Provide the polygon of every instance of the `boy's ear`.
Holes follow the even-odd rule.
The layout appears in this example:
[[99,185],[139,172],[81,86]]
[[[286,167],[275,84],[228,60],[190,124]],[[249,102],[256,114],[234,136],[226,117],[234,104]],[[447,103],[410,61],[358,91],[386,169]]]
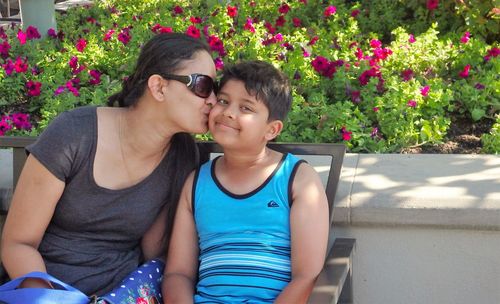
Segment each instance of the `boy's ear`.
[[274,139],[279,135],[283,128],[283,122],[280,120],[275,120],[268,123],[268,129],[265,135],[265,139],[268,141],[270,141]]
[[163,87],[163,79],[161,76],[154,74],[149,77],[147,84],[152,96],[157,100],[162,102],[165,98]]

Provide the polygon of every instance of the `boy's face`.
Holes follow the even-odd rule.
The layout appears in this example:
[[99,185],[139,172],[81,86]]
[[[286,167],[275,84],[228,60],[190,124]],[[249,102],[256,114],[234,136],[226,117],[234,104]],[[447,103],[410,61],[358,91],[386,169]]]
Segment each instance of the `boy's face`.
[[209,129],[215,141],[225,147],[229,147],[256,146],[260,143],[265,143],[273,139],[278,135],[282,128],[282,122],[278,120],[268,122],[269,111],[265,104],[248,93],[243,82],[238,80],[229,80],[220,90],[217,96],[217,102],[210,112],[209,119]]

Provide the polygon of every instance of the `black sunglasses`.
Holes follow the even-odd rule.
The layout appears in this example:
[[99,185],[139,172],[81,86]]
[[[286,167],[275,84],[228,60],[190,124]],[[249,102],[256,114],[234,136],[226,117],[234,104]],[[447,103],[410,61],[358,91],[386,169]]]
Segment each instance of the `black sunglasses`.
[[196,95],[202,98],[208,98],[212,92],[217,93],[217,83],[209,76],[201,74],[193,74],[185,76],[169,74],[158,74],[166,79],[175,80],[186,84],[189,89]]

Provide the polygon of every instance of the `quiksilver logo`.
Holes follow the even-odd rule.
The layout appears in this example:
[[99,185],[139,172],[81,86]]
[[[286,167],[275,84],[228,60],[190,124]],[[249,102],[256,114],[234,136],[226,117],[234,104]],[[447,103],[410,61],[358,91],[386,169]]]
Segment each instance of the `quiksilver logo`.
[[270,207],[279,207],[279,204],[274,201],[269,201],[271,202],[268,202],[267,206]]

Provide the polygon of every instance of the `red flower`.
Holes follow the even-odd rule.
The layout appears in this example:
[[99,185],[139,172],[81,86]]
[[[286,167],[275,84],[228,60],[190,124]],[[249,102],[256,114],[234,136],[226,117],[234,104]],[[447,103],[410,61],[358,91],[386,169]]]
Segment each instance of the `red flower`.
[[360,12],[360,10],[358,9],[356,9],[351,12],[351,16],[355,18]]
[[218,52],[220,56],[225,56],[226,52],[225,51],[223,42],[221,39],[214,35],[210,36],[209,35],[208,42],[211,49],[211,50],[216,51]]
[[202,21],[203,20],[199,17],[192,17],[194,16],[190,17],[190,22],[194,24],[200,24]]
[[186,31],[186,34],[195,38],[200,38],[200,30],[193,25],[192,25],[188,27]]
[[407,102],[407,106],[410,107],[415,108],[417,106],[417,102],[414,100],[410,100]]
[[324,70],[328,67],[328,61],[325,57],[319,56],[318,56],[310,63],[317,72],[321,72]]
[[437,8],[439,4],[439,0],[428,0],[427,3],[427,9],[429,10],[433,10]]
[[307,45],[310,46],[310,45],[314,45],[319,39],[319,38],[318,36],[314,36],[308,43]]
[[471,67],[470,63],[469,65],[468,63],[464,68],[459,74],[459,77],[463,78],[467,78],[469,75],[469,71]]
[[233,18],[237,16],[238,12],[237,8],[236,6],[232,6],[228,5],[227,8],[227,12],[228,16]]
[[27,59],[26,57],[23,61],[21,58],[22,57],[17,57],[15,62],[14,64],[14,68],[17,73],[22,73],[26,72],[28,68]]
[[34,39],[40,39],[41,37],[41,36],[36,27],[30,25],[26,30],[26,33],[27,37],[29,40]]
[[363,53],[361,49],[362,48],[357,47],[355,53],[356,56],[358,60],[364,59],[363,58]]
[[343,139],[345,141],[349,141],[351,138],[352,131],[351,133],[351,131],[347,131],[346,127],[344,125],[341,129],[342,140]]
[[401,75],[404,81],[408,81],[412,79],[414,76],[414,72],[410,69],[406,69],[408,70],[403,70],[401,73]]
[[293,26],[296,27],[301,27],[301,20],[299,18],[295,17],[292,20]]
[[27,39],[27,35],[21,30],[18,30],[17,37],[19,41],[20,45],[24,45],[25,44]]
[[100,83],[101,81],[100,76],[101,78],[101,72],[100,72],[96,70],[90,70],[89,73],[92,79],[88,82],[92,85],[96,85]]
[[87,45],[87,41],[84,39],[82,38],[78,40],[75,46],[76,48],[79,52],[83,52]]
[[276,19],[276,27],[280,27],[284,26],[286,22],[285,18],[282,15],[280,16]]
[[115,30],[111,29],[109,30],[108,30],[105,34],[103,38],[103,41],[109,41],[112,37],[112,36],[115,32]]
[[361,102],[360,91],[351,91],[351,101],[355,104],[359,104]]
[[26,87],[28,90],[28,96],[39,96],[41,92],[41,87],[43,85],[39,82],[35,82],[31,80],[26,83]]
[[489,61],[491,58],[492,57],[498,57],[496,56],[500,55],[500,48],[493,47],[492,49],[488,50],[488,53],[484,58],[485,61]]
[[126,45],[129,43],[132,38],[129,31],[129,28],[123,28],[120,33],[119,33],[117,37],[119,41]]
[[264,24],[264,25],[270,34],[274,34],[276,30],[275,29],[272,25],[271,23],[266,21]]
[[184,12],[182,7],[181,7],[178,5],[176,5],[173,9],[173,14],[176,15],[182,14]]
[[247,20],[244,26],[244,29],[249,31],[253,33],[255,33],[255,29],[253,25],[253,22],[251,18],[247,18]]
[[9,57],[9,50],[11,49],[11,45],[7,42],[9,41],[3,41],[2,45],[1,43],[0,46],[0,56],[5,59],[5,58]]
[[336,7],[334,6],[327,6],[329,7],[325,8],[324,13],[323,13],[325,17],[329,17],[334,14],[336,13]]
[[289,12],[290,8],[288,4],[285,3],[281,5],[278,10],[281,14],[287,14]]

